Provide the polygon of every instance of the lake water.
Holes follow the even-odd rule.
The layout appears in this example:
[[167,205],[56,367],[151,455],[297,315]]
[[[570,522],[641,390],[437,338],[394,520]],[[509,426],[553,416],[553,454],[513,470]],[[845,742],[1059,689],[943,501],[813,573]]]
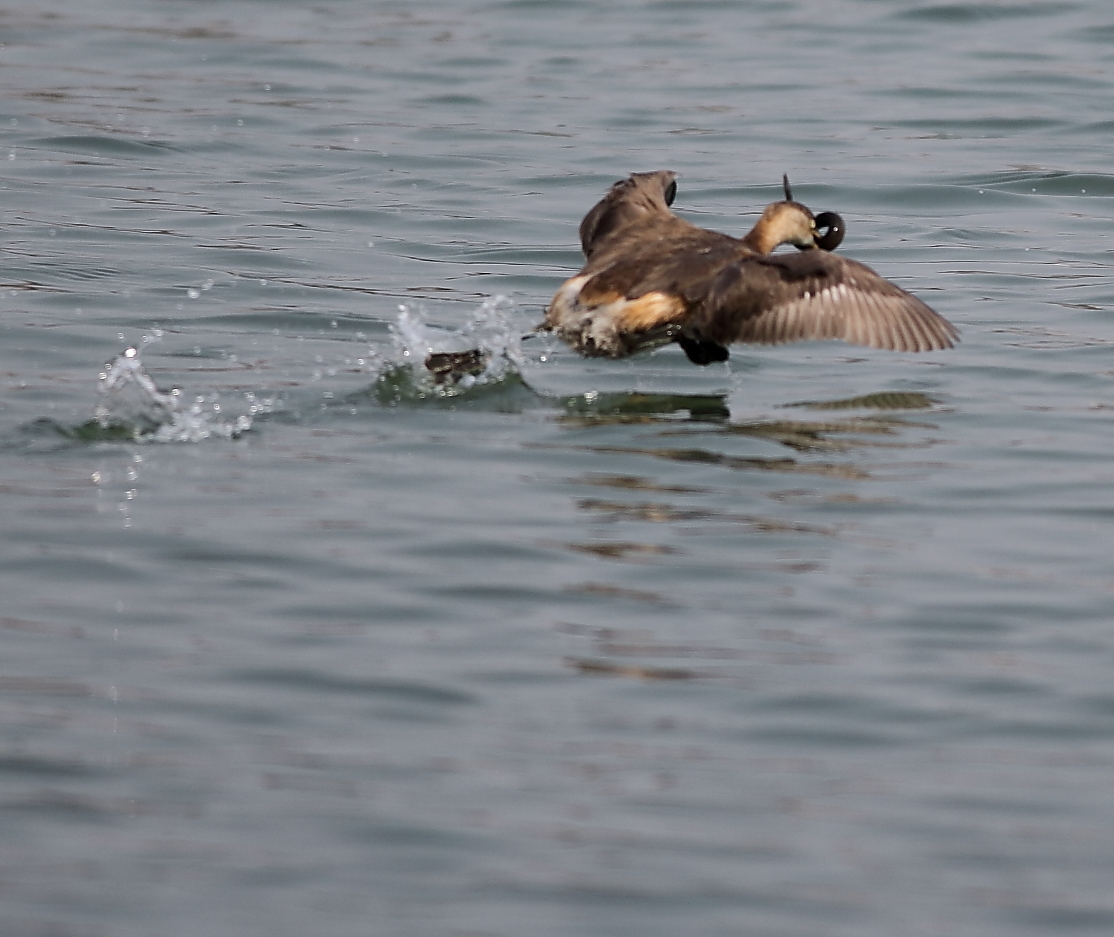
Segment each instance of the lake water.
[[[0,13],[0,189],[4,216],[0,297],[0,932],[17,937],[347,937],[675,937],[1002,937],[1114,933],[1114,238],[1114,8],[1094,0],[779,0],[775,2],[267,2],[46,0]],[[654,168],[680,172],[677,212],[703,226],[742,233],[790,175],[797,199],[847,220],[841,249],[922,297],[963,330],[956,350],[923,355],[877,352],[836,343],[735,349],[730,363],[696,369],[676,346],[621,362],[582,359],[552,339],[517,342],[580,260],[576,224],[615,179]],[[415,363],[427,351],[479,343],[495,352],[489,371],[456,387],[434,385]]]

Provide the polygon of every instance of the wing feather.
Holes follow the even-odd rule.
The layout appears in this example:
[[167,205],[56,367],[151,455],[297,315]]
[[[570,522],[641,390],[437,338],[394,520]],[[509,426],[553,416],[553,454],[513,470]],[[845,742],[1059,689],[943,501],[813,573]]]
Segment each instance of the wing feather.
[[633,223],[653,217],[674,217],[669,208],[675,188],[676,174],[669,170],[649,173],[635,173],[628,178],[615,183],[601,201],[586,214],[578,228],[583,252],[589,259],[618,233]]
[[958,330],[930,307],[859,262],[817,250],[802,253],[742,258],[727,267],[715,279],[689,323],[690,330],[706,339],[724,344],[743,342],[771,344],[802,340],[837,339],[875,348],[904,351],[920,351],[950,348],[958,338]]
[[714,281],[723,269],[737,260],[740,254],[740,242],[730,236],[698,228],[675,216],[655,221],[653,225],[630,224],[625,231],[616,233],[608,242],[599,246],[581,272],[589,277],[583,295],[587,303],[616,292],[631,300],[654,291],[680,296],[687,304],[697,301],[707,293],[709,283]]

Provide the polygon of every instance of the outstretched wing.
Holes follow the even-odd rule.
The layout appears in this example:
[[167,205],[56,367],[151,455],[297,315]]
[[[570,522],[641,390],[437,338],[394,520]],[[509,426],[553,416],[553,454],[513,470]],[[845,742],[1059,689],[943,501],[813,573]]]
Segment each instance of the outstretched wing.
[[673,217],[669,209],[676,192],[676,173],[669,171],[658,171],[650,173],[634,173],[627,179],[616,182],[602,200],[588,212],[580,224],[579,232],[582,248],[588,259],[607,240],[618,231],[635,221],[646,219],[655,215],[662,217]]
[[797,253],[743,258],[727,267],[717,276],[686,329],[702,339],[725,344],[737,342],[770,344],[803,340],[836,339],[875,348],[903,351],[924,351],[951,348],[960,335],[955,327],[927,305],[859,263],[818,249]]

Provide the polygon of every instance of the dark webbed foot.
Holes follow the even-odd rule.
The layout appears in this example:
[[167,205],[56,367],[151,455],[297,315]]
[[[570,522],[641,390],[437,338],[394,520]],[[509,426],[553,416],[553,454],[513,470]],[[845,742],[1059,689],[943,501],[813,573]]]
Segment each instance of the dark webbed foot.
[[483,373],[489,361],[489,354],[477,348],[464,351],[452,352],[435,352],[428,355],[424,362],[426,368],[433,376],[434,382],[439,385],[453,385],[468,375],[477,376]]
[[694,339],[681,335],[676,340],[692,363],[703,366],[713,363],[726,361],[729,357],[729,352],[727,348],[715,342]]

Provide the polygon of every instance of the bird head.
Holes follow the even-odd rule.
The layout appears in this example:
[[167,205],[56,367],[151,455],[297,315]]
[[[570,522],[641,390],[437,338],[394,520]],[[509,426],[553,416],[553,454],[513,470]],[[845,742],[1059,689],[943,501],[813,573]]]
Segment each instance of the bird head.
[[811,220],[810,231],[811,237],[805,236],[800,223],[787,222],[787,232],[793,237],[787,237],[779,242],[792,244],[802,250],[816,247],[831,252],[842,242],[846,229],[841,216],[834,212],[826,211],[814,216],[806,206],[793,200],[791,189],[787,174],[783,174],[783,187],[786,201],[767,207],[772,208],[778,205],[792,205]]

